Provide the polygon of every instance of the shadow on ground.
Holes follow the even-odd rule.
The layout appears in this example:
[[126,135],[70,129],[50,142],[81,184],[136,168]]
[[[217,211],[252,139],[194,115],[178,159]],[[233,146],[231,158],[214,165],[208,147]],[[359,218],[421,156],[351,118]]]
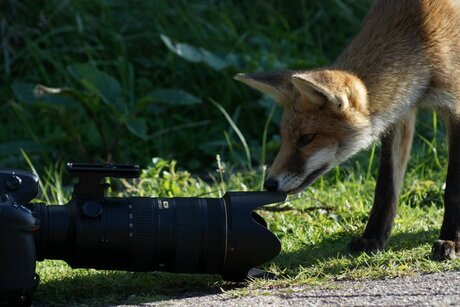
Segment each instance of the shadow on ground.
[[[352,259],[358,256],[350,254],[347,249],[348,243],[357,236],[348,233],[336,233],[331,237],[326,238],[319,243],[314,245],[306,245],[294,252],[283,252],[273,261],[280,267],[286,269],[285,278],[294,277],[298,272],[298,267],[309,267],[317,264],[321,261],[326,261],[341,258]],[[391,236],[386,249],[395,252],[406,250],[410,250],[424,244],[434,242],[438,236],[439,230],[432,229],[422,231],[406,233],[399,233]],[[322,270],[324,274],[335,274],[348,269],[352,269],[356,267],[356,263],[351,262],[349,267],[343,267],[343,262],[339,265],[330,265]]]
[[208,295],[220,293],[224,290],[229,290],[241,285],[233,283],[225,283],[219,276],[211,275],[203,275],[175,274],[158,272],[148,273],[140,273],[105,271],[92,271],[86,275],[84,270],[79,270],[75,275],[42,283],[39,287],[34,297],[34,306],[50,306],[89,305],[98,306],[110,304],[137,304],[167,300],[173,298]]

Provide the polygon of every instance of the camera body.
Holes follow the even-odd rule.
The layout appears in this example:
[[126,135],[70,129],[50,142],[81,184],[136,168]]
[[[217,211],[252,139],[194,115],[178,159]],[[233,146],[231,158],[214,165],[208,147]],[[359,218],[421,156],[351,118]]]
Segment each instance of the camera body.
[[0,170],[0,297],[5,298],[8,304],[15,305],[25,305],[30,304],[33,292],[38,284],[38,278],[35,274],[36,256],[36,251],[34,241],[34,234],[39,228],[38,222],[30,209],[25,206],[36,197],[38,192],[38,176],[29,172]]
[[[281,245],[277,237],[269,231],[263,218],[252,210],[267,204],[283,201],[286,197],[285,193],[265,192],[229,192],[222,198],[177,197],[173,198],[145,197],[108,197],[104,194],[108,186],[104,181],[105,177],[137,178],[140,171],[138,165],[100,164],[82,164],[68,163],[68,171],[79,180],[74,187],[72,199],[65,206],[30,202],[37,196],[39,177],[33,173],[22,171],[0,170],[0,305],[5,302],[11,305],[29,305],[34,291],[38,285],[39,278],[35,271],[36,260],[53,259],[65,260],[72,268],[87,268],[143,272],[158,271],[189,273],[220,274],[226,280],[241,281],[255,273],[251,269],[272,259],[281,251]],[[262,270],[254,274],[267,276]]]

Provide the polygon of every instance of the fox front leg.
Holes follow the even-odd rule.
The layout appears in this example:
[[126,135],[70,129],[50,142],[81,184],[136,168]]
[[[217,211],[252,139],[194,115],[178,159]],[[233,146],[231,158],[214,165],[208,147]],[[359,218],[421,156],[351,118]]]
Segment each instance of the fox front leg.
[[373,252],[384,249],[392,229],[394,218],[396,214],[396,206],[408,159],[410,152],[414,130],[416,114],[415,109],[397,124],[392,127],[391,130],[382,137],[380,165],[373,205],[367,225],[362,236],[352,241],[348,247],[351,252]]
[[443,221],[440,233],[440,238],[434,244],[432,250],[432,258],[435,260],[443,260],[455,258],[460,255],[460,161],[459,157],[460,151],[460,119],[456,118],[456,119],[451,118],[448,123],[449,141],[449,149],[448,168],[444,198],[444,206],[445,208]]

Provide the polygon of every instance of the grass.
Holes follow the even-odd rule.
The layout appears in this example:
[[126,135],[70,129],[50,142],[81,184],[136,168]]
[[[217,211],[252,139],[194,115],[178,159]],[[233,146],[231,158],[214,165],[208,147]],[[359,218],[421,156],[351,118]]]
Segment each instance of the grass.
[[[47,261],[38,264],[38,272],[43,279],[36,295],[36,304],[67,305],[96,305],[126,303],[132,304],[167,300],[180,295],[199,295],[224,292],[226,297],[232,297],[266,292],[273,287],[308,285],[327,287],[329,281],[347,279],[367,279],[386,278],[432,272],[460,270],[460,261],[438,262],[430,260],[431,245],[438,235],[443,213],[442,200],[446,160],[445,141],[441,138],[443,130],[429,113],[424,113],[420,115],[428,119],[422,123],[432,125],[433,138],[415,137],[415,152],[410,161],[392,235],[385,251],[374,254],[350,255],[345,248],[348,242],[362,232],[371,207],[378,161],[367,157],[378,156],[379,146],[363,153],[321,178],[305,191],[297,196],[290,196],[284,204],[259,212],[269,224],[269,228],[280,238],[283,247],[279,256],[264,267],[279,276],[278,280],[257,280],[238,285],[222,281],[219,276],[160,273],[137,273],[85,270],[72,270],[62,261]],[[156,158],[148,169],[144,171],[141,179],[133,184],[125,184],[129,194],[156,196],[186,195],[217,196],[225,190],[258,190],[264,169],[255,169],[251,172],[239,172],[229,169],[223,161],[219,161],[218,172],[209,174],[210,181],[204,181],[185,171],[177,170],[177,164]],[[65,189],[61,194],[69,195]],[[53,186],[51,178],[48,185]]]

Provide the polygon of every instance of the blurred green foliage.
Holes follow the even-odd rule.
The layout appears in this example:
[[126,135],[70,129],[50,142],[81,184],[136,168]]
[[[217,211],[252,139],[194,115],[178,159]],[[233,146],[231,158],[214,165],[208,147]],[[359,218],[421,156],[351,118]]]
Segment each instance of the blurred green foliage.
[[[286,68],[300,69],[326,65],[331,62],[358,29],[370,1],[357,0],[249,1],[170,1],[48,0],[0,1],[0,85],[0,118],[3,126],[0,132],[0,165],[12,167],[24,165],[18,149],[23,148],[37,164],[69,160],[133,162],[146,163],[154,156],[178,160],[180,165],[192,170],[207,169],[217,153],[225,160],[247,166],[247,150],[220,110],[211,103],[211,98],[226,111],[243,135],[252,153],[250,163],[258,165],[267,150],[268,159],[276,152],[279,141],[277,134],[280,109],[276,111],[269,125],[266,143],[262,144],[262,132],[274,103],[231,79],[235,73]],[[36,84],[63,90],[58,95],[44,91],[38,96],[33,93]]]

